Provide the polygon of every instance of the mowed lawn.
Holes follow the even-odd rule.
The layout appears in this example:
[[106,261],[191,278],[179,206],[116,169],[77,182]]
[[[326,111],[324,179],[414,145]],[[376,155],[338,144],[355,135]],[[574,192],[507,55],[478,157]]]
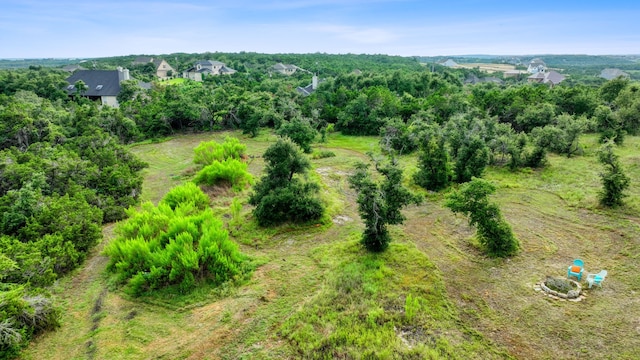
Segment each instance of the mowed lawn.
[[[373,354],[381,358],[424,357],[439,358],[598,359],[640,359],[640,138],[628,137],[624,146],[617,150],[632,183],[626,207],[612,210],[601,208],[597,202],[601,167],[593,157],[598,146],[594,135],[583,137],[584,156],[568,158],[551,155],[547,168],[513,173],[501,168],[488,168],[484,177],[499,186],[494,198],[523,246],[519,255],[506,260],[487,258],[479,249],[466,219],[442,208],[444,194],[427,194],[424,204],[407,208],[405,225],[391,227],[395,242],[384,255],[367,255],[357,243],[362,226],[347,178],[356,161],[367,161],[366,152],[378,148],[376,138],[347,137],[332,133],[327,143],[313,145],[317,149],[333,151],[337,157],[312,160],[314,177],[322,181],[322,193],[328,205],[330,220],[319,224],[260,229],[251,221],[251,207],[245,204],[243,212],[246,222],[234,233],[243,250],[261,264],[246,285],[219,290],[204,288],[185,298],[129,298],[110,284],[103,271],[107,260],[99,252],[103,242],[80,270],[60,281],[54,291],[63,308],[63,326],[57,331],[37,338],[23,355],[25,359],[230,359],[358,358],[367,356],[366,347],[389,350]],[[260,154],[278,138],[266,131],[253,140],[235,132],[180,135],[163,142],[134,146],[131,150],[148,163],[142,197],[155,203],[172,187],[194,176],[193,149],[201,141],[235,136],[248,146],[249,169],[258,179],[264,166]],[[554,300],[534,290],[533,285],[548,276],[562,277],[574,258],[583,258],[588,273],[607,269],[609,274],[601,288],[586,290],[586,299],[578,303]],[[249,189],[239,195],[222,190],[210,192],[212,204],[223,217],[231,197],[246,199]],[[415,171],[415,156],[402,157],[408,175]],[[407,306],[409,295],[420,298],[418,307]],[[106,243],[113,234],[113,226],[106,226]]]

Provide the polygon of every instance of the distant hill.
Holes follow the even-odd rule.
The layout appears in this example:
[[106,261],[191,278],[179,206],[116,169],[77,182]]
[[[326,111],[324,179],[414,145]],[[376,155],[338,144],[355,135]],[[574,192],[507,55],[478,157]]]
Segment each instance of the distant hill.
[[67,58],[63,59],[57,58],[46,58],[44,59],[0,59],[0,69],[12,69],[27,68],[31,66],[54,67],[60,67],[71,64],[77,64],[83,60],[77,58],[73,59]]

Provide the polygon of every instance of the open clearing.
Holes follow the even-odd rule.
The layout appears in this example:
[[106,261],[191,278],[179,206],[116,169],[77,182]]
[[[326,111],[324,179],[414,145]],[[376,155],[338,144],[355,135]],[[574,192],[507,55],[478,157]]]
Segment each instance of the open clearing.
[[[608,211],[597,206],[599,166],[593,156],[597,147],[595,135],[583,138],[584,156],[576,158],[550,156],[547,169],[511,173],[501,168],[490,168],[484,176],[499,186],[494,198],[522,244],[522,252],[508,260],[489,259],[478,250],[465,218],[456,216],[442,207],[443,194],[429,194],[423,205],[407,208],[405,225],[393,227],[394,245],[383,255],[368,255],[356,244],[362,227],[357,211],[355,196],[346,179],[356,161],[367,160],[366,152],[376,148],[376,138],[347,137],[332,133],[328,142],[314,147],[332,151],[338,156],[311,161],[329,199],[331,222],[303,227],[281,227],[260,232],[249,220],[238,232],[242,250],[262,263],[247,284],[233,289],[202,289],[186,299],[131,299],[109,285],[103,271],[107,261],[99,251],[113,235],[113,225],[104,227],[105,239],[81,268],[59,282],[53,291],[63,306],[63,327],[36,339],[23,355],[25,359],[289,359],[306,357],[304,339],[311,343],[340,330],[321,321],[331,314],[350,319],[351,312],[362,311],[364,318],[355,317],[355,326],[404,313],[403,300],[407,293],[420,294],[428,303],[419,311],[415,325],[396,330],[392,340],[396,349],[409,349],[421,344],[439,349],[442,358],[595,359],[640,359],[640,138],[628,136],[624,147],[618,150],[623,164],[632,181],[626,208]],[[250,161],[249,170],[259,178],[263,165],[260,155],[277,137],[266,132],[253,140],[236,133],[213,133],[181,135],[164,142],[134,146],[133,151],[150,165],[145,174],[143,197],[156,203],[170,187],[189,179],[193,173],[192,150],[200,141],[235,136],[248,146]],[[587,299],[578,303],[553,300],[533,290],[533,285],[547,275],[564,276],[573,258],[583,258],[587,273],[607,269],[609,273],[601,289],[587,290]],[[380,305],[365,296],[350,297],[341,292],[345,280],[367,270],[374,275],[364,283],[378,286]],[[223,216],[233,194],[223,192],[213,200],[214,209]],[[410,173],[415,167],[414,155],[401,159]],[[326,357],[357,358],[353,353],[331,353]],[[331,301],[345,309],[325,312]],[[371,264],[385,263],[383,267],[371,270]],[[244,215],[249,219],[251,207],[245,206]],[[397,352],[387,358],[402,358]],[[304,337],[304,328],[313,325]]]
[[510,64],[501,64],[479,63],[459,63],[458,66],[462,68],[467,68],[469,69],[478,68],[483,71],[490,73],[499,72],[503,72],[511,70],[515,70],[515,66]]

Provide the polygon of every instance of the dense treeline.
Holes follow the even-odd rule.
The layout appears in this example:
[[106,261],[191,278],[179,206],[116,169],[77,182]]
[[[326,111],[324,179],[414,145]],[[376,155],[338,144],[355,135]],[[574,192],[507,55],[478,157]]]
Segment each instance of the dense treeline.
[[[104,121],[114,113],[109,109],[100,109],[91,102],[74,103],[59,95],[61,77],[55,72],[40,70],[30,70],[9,75],[3,73],[0,103],[0,358],[13,356],[34,334],[57,326],[58,313],[55,304],[45,289],[61,276],[78,266],[86,257],[88,252],[102,237],[101,224],[124,218],[126,208],[136,203],[140,193],[142,182],[140,171],[146,165],[134,157],[109,130]],[[31,83],[32,75],[37,78]]]
[[[581,155],[579,136],[585,132],[600,132],[602,141],[624,146],[624,135],[640,133],[640,85],[619,78],[600,85],[570,83],[554,87],[525,83],[464,85],[463,79],[476,70],[452,70],[437,66],[420,66],[415,59],[374,55],[278,54],[172,54],[179,72],[202,58],[222,61],[239,71],[231,76],[207,76],[203,82],[156,82],[149,91],[138,88],[135,81],[124,82],[118,108],[100,107],[86,99],[69,100],[63,90],[66,85],[62,71],[35,67],[16,71],[0,71],[0,291],[0,351],[11,356],[33,334],[56,325],[56,310],[44,291],[56,278],[77,266],[101,236],[100,224],[125,217],[125,209],[137,202],[141,186],[140,170],[146,166],[129,153],[123,144],[167,136],[177,132],[239,129],[253,137],[266,127],[289,139],[279,146],[294,149],[296,159],[312,151],[312,143],[334,130],[350,135],[379,135],[382,150],[398,155],[418,152],[418,171],[412,179],[421,186],[436,191],[447,187],[451,182],[464,183],[482,175],[485,166],[496,165],[512,169],[544,166],[548,151],[572,157]],[[295,174],[309,168],[303,164],[281,176],[275,162],[256,187],[251,200],[261,224],[270,225],[304,214],[304,219],[318,219],[324,206],[316,197],[317,185],[299,181]],[[150,278],[142,267],[138,272],[124,272],[121,279],[137,294],[167,284],[188,288],[200,276],[212,276],[196,246],[190,254],[182,264],[193,271],[193,277],[172,277],[169,267],[174,255],[163,255],[150,265],[158,271]],[[247,172],[240,163],[220,162],[201,174],[203,184],[232,179]],[[217,223],[207,215],[186,207],[181,211],[166,205],[152,209],[148,204],[143,212],[152,217],[191,216],[190,221]],[[267,71],[275,62],[292,63],[306,69],[288,77]],[[96,60],[96,68],[129,66],[134,56]],[[311,83],[311,72],[319,74],[319,87],[309,96],[301,96],[295,88]],[[266,207],[279,203],[294,204],[291,199],[308,199],[301,207],[292,207],[280,215]],[[209,230],[200,227],[189,239],[178,237],[170,241],[197,244]],[[113,267],[135,261],[122,255]]]

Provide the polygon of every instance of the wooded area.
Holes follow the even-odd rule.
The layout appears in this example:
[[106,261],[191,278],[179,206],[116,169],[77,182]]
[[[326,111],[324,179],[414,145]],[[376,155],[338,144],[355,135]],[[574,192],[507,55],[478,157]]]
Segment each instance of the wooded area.
[[[640,83],[620,78],[601,83],[588,82],[554,86],[522,82],[463,84],[466,77],[478,71],[421,65],[416,59],[376,55],[269,55],[244,53],[236,54],[173,54],[178,69],[198,59],[217,58],[239,71],[231,75],[209,76],[202,82],[155,81],[150,90],[144,90],[132,81],[123,84],[119,108],[102,107],[83,97],[69,98],[65,91],[67,74],[60,70],[40,67],[0,71],[0,358],[14,358],[33,336],[58,326],[59,311],[47,288],[84,262],[89,251],[102,239],[101,225],[129,218],[105,253],[111,257],[109,268],[133,295],[172,285],[179,292],[188,292],[204,280],[218,284],[249,274],[254,266],[229,238],[221,220],[208,210],[207,198],[197,187],[173,189],[159,204],[144,203],[139,209],[143,169],[148,165],[133,156],[128,144],[155,141],[177,134],[239,129],[251,138],[269,131],[283,137],[265,152],[266,173],[256,184],[248,202],[255,207],[252,220],[265,227],[286,223],[321,220],[325,206],[318,196],[319,185],[304,177],[310,165],[306,156],[332,132],[356,136],[375,136],[390,165],[374,164],[386,182],[376,184],[363,164],[350,181],[359,195],[360,213],[367,227],[362,242],[375,252],[387,249],[390,240],[385,224],[399,224],[405,219],[399,209],[420,199],[397,185],[409,182],[430,191],[442,191],[453,184],[466,184],[450,197],[448,205],[453,211],[467,214],[488,254],[495,256],[513,256],[519,245],[496,205],[477,198],[471,207],[462,205],[464,195],[473,198],[475,189],[485,197],[495,189],[479,179],[488,166],[514,171],[545,167],[549,152],[575,158],[583,154],[579,138],[586,133],[597,133],[602,145],[601,162],[609,171],[603,175],[602,207],[621,207],[629,181],[615,155],[617,146],[625,146],[625,135],[640,136]],[[196,148],[196,163],[201,166],[193,181],[210,186],[224,181],[241,191],[253,183],[240,142],[230,138],[224,151],[215,142]],[[310,83],[311,74],[300,71],[288,77],[266,71],[275,62],[291,63],[319,75],[320,85],[307,97],[295,90]],[[405,180],[394,158],[417,152],[417,171],[411,180]],[[130,65],[132,56],[95,60],[99,69]],[[132,77],[151,78],[140,69],[132,69]],[[164,224],[153,229],[154,218]],[[384,211],[365,208],[372,204]]]

